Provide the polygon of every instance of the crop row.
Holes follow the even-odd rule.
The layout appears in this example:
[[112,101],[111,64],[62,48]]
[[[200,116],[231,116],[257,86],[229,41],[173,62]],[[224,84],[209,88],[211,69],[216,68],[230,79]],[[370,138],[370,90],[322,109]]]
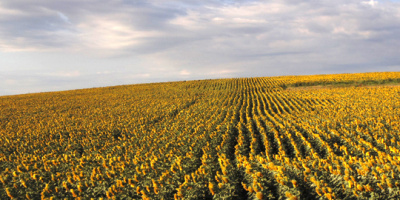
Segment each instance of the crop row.
[[380,73],[227,79],[148,84],[0,97],[0,197],[14,199],[62,199],[66,198],[123,199],[376,199],[394,199],[400,197],[400,87],[390,85],[359,87],[335,87],[288,90],[286,86],[317,85],[322,83],[377,82],[386,83],[400,78],[400,72]]

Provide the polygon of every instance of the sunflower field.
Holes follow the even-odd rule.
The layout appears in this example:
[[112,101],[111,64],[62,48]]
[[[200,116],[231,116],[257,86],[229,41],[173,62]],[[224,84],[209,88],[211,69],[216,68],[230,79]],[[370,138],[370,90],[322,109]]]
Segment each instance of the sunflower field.
[[222,79],[142,84],[8,96],[0,96],[0,199],[245,199],[400,199],[400,72],[372,73]]

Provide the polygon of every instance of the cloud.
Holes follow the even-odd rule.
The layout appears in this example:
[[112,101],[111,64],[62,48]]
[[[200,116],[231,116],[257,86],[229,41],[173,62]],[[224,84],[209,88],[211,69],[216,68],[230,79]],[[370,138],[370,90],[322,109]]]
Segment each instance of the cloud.
[[137,74],[131,74],[126,76],[126,78],[132,79],[133,78],[137,79],[138,78],[147,78],[151,76],[151,74],[149,73],[141,73]]
[[208,72],[208,75],[213,76],[215,76],[220,77],[218,76],[227,77],[234,77],[232,76],[238,72],[238,70],[224,69],[220,69],[218,70],[212,70]]
[[72,77],[77,77],[81,76],[81,72],[79,71],[66,71],[68,72],[62,71],[58,72],[54,72],[46,73],[41,73],[41,75],[52,77],[67,77],[65,78]]
[[369,5],[373,7],[377,5],[378,3],[378,1],[370,0],[368,1],[364,1],[361,3]]
[[108,74],[113,73],[107,70],[105,71],[99,71],[95,73],[100,75],[104,74]]
[[57,13],[61,19],[67,23],[71,24],[71,22],[70,22],[68,17],[64,14],[61,12],[57,12]]
[[183,76],[187,76],[191,74],[188,70],[182,70],[178,73]]
[[[369,1],[357,0],[319,1],[280,0],[262,1],[245,0],[237,1],[225,1],[209,0],[201,1],[183,0],[163,1],[158,0],[140,1],[128,1],[120,0],[99,2],[94,0],[81,1],[75,0],[61,0],[56,2],[47,0],[30,1],[26,0],[15,1],[5,0],[0,3],[0,66],[5,66],[9,69],[31,68],[40,72],[41,76],[31,76],[36,80],[53,82],[64,73],[65,84],[72,78],[83,86],[102,84],[119,84],[137,81],[143,82],[228,77],[354,72],[392,70],[399,71],[400,21],[400,4],[395,1]],[[21,59],[16,58],[21,54],[28,55]],[[79,75],[68,74],[79,71]]]
[[78,39],[83,43],[79,44],[83,46],[83,48],[96,49],[107,49],[111,50],[116,49],[121,49],[138,45],[144,40],[149,37],[153,37],[157,36],[157,31],[136,30],[128,25],[117,20],[110,19],[106,17],[98,17],[92,17],[84,22],[77,25],[77,29],[79,30]]
[[[209,1],[202,3],[173,1],[164,3],[160,1],[150,1],[146,3],[126,3],[122,1],[105,2],[100,4],[95,1],[87,1],[83,3],[63,1],[58,4],[43,0],[37,3],[6,1],[0,8],[8,13],[5,18],[9,23],[2,21],[2,51],[27,50],[78,50],[84,52],[88,50],[108,51],[111,55],[132,53],[139,54],[150,54],[171,49],[194,45],[197,41],[211,43],[208,51],[217,51],[233,43],[233,48],[228,49],[238,52],[244,49],[251,49],[255,54],[266,53],[270,53],[275,50],[276,44],[285,43],[277,50],[292,48],[310,48],[310,41],[318,47],[318,40],[335,42],[350,39],[382,39],[379,28],[387,30],[382,24],[390,24],[391,32],[398,31],[399,7],[395,8],[389,3],[377,7],[376,1],[349,1],[309,3],[293,1],[244,1],[236,3]],[[372,10],[363,5],[371,5],[377,8]],[[207,48],[204,44],[199,50]]]

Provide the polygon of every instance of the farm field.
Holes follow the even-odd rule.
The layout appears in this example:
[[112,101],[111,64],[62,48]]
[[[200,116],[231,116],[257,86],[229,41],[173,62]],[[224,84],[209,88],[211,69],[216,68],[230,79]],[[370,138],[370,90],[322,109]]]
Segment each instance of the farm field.
[[371,73],[223,79],[143,84],[0,97],[0,199],[233,199],[400,199],[400,72]]

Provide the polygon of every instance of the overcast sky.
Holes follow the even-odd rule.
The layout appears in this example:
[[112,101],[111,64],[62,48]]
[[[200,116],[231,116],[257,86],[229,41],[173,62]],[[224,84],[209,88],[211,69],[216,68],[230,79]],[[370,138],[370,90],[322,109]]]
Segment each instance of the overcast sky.
[[311,0],[307,1],[291,0],[278,0],[262,1],[240,0],[233,1],[227,0],[148,0],[144,1],[120,0],[96,1],[91,0],[0,0],[0,95],[4,95],[139,83],[218,78],[288,75],[388,71],[400,71],[400,2],[387,0],[377,1],[345,0]]

